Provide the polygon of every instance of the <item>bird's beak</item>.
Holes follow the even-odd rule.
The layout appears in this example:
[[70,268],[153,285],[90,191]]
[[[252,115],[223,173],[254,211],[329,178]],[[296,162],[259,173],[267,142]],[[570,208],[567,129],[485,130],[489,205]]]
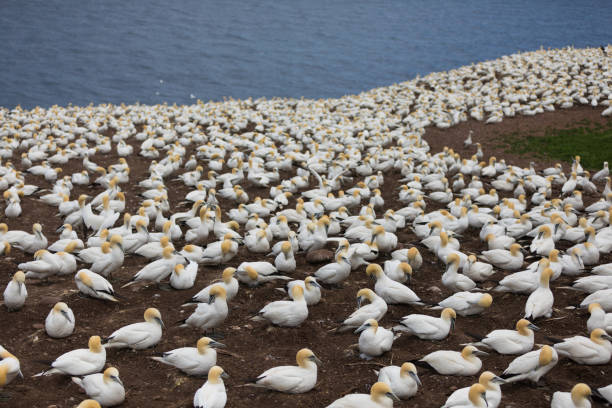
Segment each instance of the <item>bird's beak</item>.
[[393,392],[389,392],[385,394],[387,396],[393,400],[399,402],[400,400]]
[[213,340],[209,343],[209,347],[216,348],[224,348],[227,346],[224,344]]
[[414,371],[409,371],[409,374],[413,379],[419,386],[422,386],[422,384],[417,374],[418,373],[412,372]]
[[229,374],[224,371],[221,375],[221,377],[226,379],[230,377]]
[[112,379],[117,382],[121,385],[123,386],[123,384],[120,378],[115,376],[113,376]]
[[508,383],[507,382],[507,381],[500,377],[496,376],[491,380],[495,383],[502,384]]
[[313,356],[315,355],[311,356],[312,361],[314,361],[317,366],[321,366],[323,364],[322,361],[315,356]]
[[353,332],[356,334],[360,333],[362,332],[368,328],[368,326],[364,324],[365,325],[362,325]]
[[161,318],[157,317],[154,319],[159,323],[162,328],[165,328],[165,326]]
[[487,356],[490,354],[488,353],[483,351],[477,350],[476,352],[475,350],[473,354],[477,356]]
[[214,295],[209,295],[209,299],[208,304],[210,304],[214,303],[215,299],[216,296]]
[[483,393],[481,394],[483,399],[484,400],[487,407],[488,407],[488,402],[486,397],[486,393]]
[[66,319],[67,321],[68,319],[68,322],[72,323],[72,321],[68,313],[67,312],[67,311],[62,310],[61,313]]
[[530,329],[535,331],[539,331],[540,329],[539,327],[532,323],[531,323],[526,327],[530,328]]
[[357,308],[360,308],[363,300],[361,296],[360,295],[357,299]]
[[456,320],[455,318],[451,318],[451,330],[454,330],[455,326],[455,320]]

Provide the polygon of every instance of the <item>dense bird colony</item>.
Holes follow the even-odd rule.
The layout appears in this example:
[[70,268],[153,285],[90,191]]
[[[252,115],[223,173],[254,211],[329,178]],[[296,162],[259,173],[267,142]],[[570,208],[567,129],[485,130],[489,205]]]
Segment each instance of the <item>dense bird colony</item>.
[[[612,60],[604,49],[566,49],[512,55],[333,100],[253,99],[179,106],[110,105],[0,110],[0,186],[4,200],[0,239],[4,270],[2,320],[20,329],[0,336],[0,386],[13,406],[35,406],[13,391],[25,386],[46,389],[41,406],[186,406],[204,407],[267,406],[391,407],[425,394],[449,407],[510,406],[503,394],[530,394],[532,406],[589,407],[592,394],[612,402],[609,371],[612,348],[612,240],[612,193],[607,163],[595,175],[583,168],[577,155],[570,167],[522,168],[488,156],[468,133],[464,144],[473,154],[462,157],[450,148],[433,152],[422,137],[427,126],[446,128],[471,119],[493,123],[515,115],[530,115],[582,105],[600,107],[603,116],[612,114]],[[548,386],[562,369],[574,373],[572,386],[561,389]],[[564,318],[576,323],[570,336],[562,329]],[[130,363],[141,367],[127,376],[119,370]],[[350,383],[355,371],[362,372],[362,383]],[[548,388],[532,394],[530,382]],[[452,376],[467,377],[460,389]]]

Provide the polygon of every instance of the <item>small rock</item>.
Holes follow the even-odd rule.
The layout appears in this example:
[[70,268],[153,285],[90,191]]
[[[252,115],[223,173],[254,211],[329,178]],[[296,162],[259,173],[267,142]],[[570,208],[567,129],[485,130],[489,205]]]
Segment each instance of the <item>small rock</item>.
[[441,293],[441,289],[439,287],[435,286],[432,286],[427,289],[427,290],[433,292],[437,293]]
[[306,255],[306,260],[308,263],[315,264],[324,263],[332,261],[334,257],[334,252],[326,249],[320,249],[318,250],[309,251]]
[[39,329],[43,329],[44,327],[44,325],[40,323],[36,323],[32,325],[33,328],[38,330]]

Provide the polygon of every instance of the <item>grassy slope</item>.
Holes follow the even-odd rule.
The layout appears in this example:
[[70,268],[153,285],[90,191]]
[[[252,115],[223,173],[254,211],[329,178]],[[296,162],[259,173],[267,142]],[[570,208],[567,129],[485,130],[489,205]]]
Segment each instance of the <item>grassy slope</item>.
[[588,169],[600,169],[604,161],[612,162],[612,121],[605,125],[595,124],[585,120],[577,123],[575,127],[567,129],[547,129],[544,136],[538,136],[514,133],[508,136],[505,141],[510,152],[518,154],[531,153],[539,157],[546,157],[563,161],[570,162],[575,155],[581,155],[581,164]]

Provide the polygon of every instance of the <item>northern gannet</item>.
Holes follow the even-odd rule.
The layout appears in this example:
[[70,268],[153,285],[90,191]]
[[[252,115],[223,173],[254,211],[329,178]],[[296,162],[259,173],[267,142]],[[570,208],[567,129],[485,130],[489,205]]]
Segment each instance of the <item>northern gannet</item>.
[[398,397],[392,392],[391,388],[388,384],[381,382],[377,382],[372,387],[369,394],[349,394],[331,403],[327,408],[391,408],[394,401],[400,401]]
[[51,368],[43,371],[35,376],[48,375],[59,373],[72,376],[80,376],[95,373],[101,371],[106,361],[106,350],[101,344],[101,340],[99,336],[90,336],[87,349],[77,349],[63,354],[54,360],[51,364]]
[[418,387],[422,385],[417,373],[417,370],[413,363],[405,362],[401,367],[392,365],[383,367],[380,371],[375,371],[378,376],[378,381],[386,383],[390,386],[393,393],[400,399],[408,399],[415,395],[418,390]]
[[45,320],[45,331],[50,337],[57,338],[63,338],[72,334],[75,326],[75,319],[73,311],[69,308],[67,304],[63,302],[56,303],[47,316]]
[[155,361],[175,367],[189,375],[200,376],[207,374],[210,369],[216,364],[217,358],[217,351],[213,348],[221,347],[225,347],[225,345],[207,337],[202,337],[197,342],[195,347],[184,347],[161,353],[160,356],[150,357]]
[[489,355],[473,346],[465,346],[461,352],[441,350],[430,353],[419,360],[432,368],[438,373],[444,375],[448,375],[469,376],[474,375],[479,372],[482,366],[482,361],[477,357]]
[[454,328],[456,317],[456,313],[452,308],[447,308],[442,310],[440,319],[432,316],[417,314],[413,314],[403,317],[398,325],[393,328],[394,331],[403,331],[416,336],[421,339],[430,340],[441,340],[449,336],[450,330]]
[[107,407],[115,406],[121,404],[125,398],[125,390],[122,382],[119,376],[119,371],[114,367],[109,367],[102,373],[89,374],[82,378],[76,377],[72,377],[72,381],[80,387],[91,398],[99,402],[102,406]]
[[356,333],[360,333],[359,342],[360,357],[368,360],[381,355],[390,350],[392,346],[394,338],[394,335],[392,331],[383,327],[379,327],[378,322],[374,319],[369,319],[354,331]]
[[314,387],[317,381],[317,365],[323,364],[310,349],[305,348],[298,351],[296,356],[297,366],[278,366],[267,370],[257,377],[252,385],[286,393],[296,394],[308,392]]
[[228,375],[220,366],[213,366],[209,371],[207,380],[195,393],[193,402],[194,408],[224,408],[227,400],[227,396],[223,379],[228,377]]
[[159,310],[155,308],[147,308],[144,314],[144,322],[134,323],[120,328],[104,339],[104,348],[130,348],[134,350],[143,350],[154,346],[160,341],[162,334],[162,329],[164,326]]
[[23,271],[19,270],[14,274],[12,279],[7,285],[3,293],[4,304],[9,311],[17,311],[22,308],[25,302],[28,295],[27,290],[25,284],[25,279],[26,277]]

